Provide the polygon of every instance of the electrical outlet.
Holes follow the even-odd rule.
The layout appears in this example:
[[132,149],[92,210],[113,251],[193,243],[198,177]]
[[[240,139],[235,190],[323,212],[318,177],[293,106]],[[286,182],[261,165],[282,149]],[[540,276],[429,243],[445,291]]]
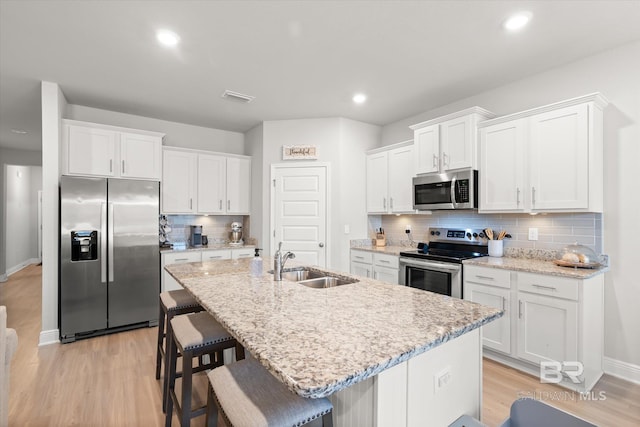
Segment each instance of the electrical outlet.
[[448,367],[434,375],[434,393],[437,393],[441,389],[447,386],[451,381],[451,377],[450,368]]
[[528,231],[528,240],[534,241],[538,240],[538,228],[529,228]]
[[344,224],[344,234],[349,234],[350,232],[350,227],[347,223],[345,226]]
[[409,224],[408,223],[405,227],[405,232],[406,234],[410,234],[411,232],[411,225]]

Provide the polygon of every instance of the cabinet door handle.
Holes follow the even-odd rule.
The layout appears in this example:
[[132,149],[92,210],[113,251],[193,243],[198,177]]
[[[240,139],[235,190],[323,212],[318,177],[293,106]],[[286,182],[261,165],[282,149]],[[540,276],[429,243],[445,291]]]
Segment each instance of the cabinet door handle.
[[222,210],[222,201],[220,198],[219,203],[219,210]]
[[476,278],[486,280],[496,280],[492,277],[486,276],[476,275]]
[[502,297],[502,310],[505,311],[506,311],[506,307],[505,309],[506,303],[506,298],[504,297]]
[[192,198],[190,198],[189,207],[190,205],[189,209],[192,209]]
[[393,209],[393,198],[390,198],[390,208]]
[[231,210],[230,205],[230,200],[228,200],[227,203],[227,210],[229,211]]
[[517,302],[519,303],[518,314],[518,318],[521,319],[522,319],[522,301],[520,300]]
[[535,205],[535,191],[536,193],[535,187],[532,187],[532,205],[536,206]]
[[449,164],[448,160],[447,162],[447,157],[448,157],[446,153],[444,151],[443,153],[443,166],[448,166]]
[[439,157],[434,154],[433,153],[432,166],[435,168],[437,168],[438,158]]
[[110,163],[109,170],[110,173],[113,172],[113,159],[110,159]]
[[520,203],[520,191],[519,187],[517,187],[516,192],[517,196],[517,200],[516,201],[518,207]]
[[122,174],[126,173],[125,172],[125,160],[122,160]]
[[373,277],[375,279],[377,279],[377,274],[378,276],[377,272],[374,272]]
[[371,271],[367,270],[366,275],[367,278],[371,277],[370,276],[370,272]]
[[540,285],[536,284],[532,284],[532,286],[541,289],[545,289],[549,290],[556,291],[556,289],[555,287]]

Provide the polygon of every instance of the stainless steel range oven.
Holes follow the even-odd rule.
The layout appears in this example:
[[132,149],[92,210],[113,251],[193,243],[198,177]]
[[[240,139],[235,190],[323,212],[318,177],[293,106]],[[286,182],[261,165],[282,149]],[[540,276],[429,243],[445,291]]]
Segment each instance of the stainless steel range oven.
[[430,243],[420,243],[417,250],[400,252],[400,271],[399,276],[400,284],[458,298],[464,298],[463,284],[462,260],[487,255],[487,241],[483,231],[474,229],[463,229],[429,228]]

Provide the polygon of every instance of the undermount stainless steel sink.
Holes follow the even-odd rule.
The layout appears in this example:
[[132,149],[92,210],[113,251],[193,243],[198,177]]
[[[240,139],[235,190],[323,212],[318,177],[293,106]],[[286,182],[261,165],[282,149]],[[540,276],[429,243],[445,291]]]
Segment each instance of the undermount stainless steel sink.
[[[282,270],[282,279],[297,282],[308,287],[315,288],[326,288],[344,285],[358,282],[358,280],[349,278],[339,277],[332,276],[325,272],[311,269],[304,267],[298,267],[296,268],[290,268]],[[268,272],[273,274],[273,270]]]

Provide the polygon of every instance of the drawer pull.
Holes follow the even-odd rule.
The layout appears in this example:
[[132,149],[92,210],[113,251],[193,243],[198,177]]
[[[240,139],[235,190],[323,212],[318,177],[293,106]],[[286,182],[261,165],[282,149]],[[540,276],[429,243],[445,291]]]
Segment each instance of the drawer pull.
[[209,259],[219,259],[223,257],[219,255],[217,256],[209,256]]
[[364,257],[362,256],[354,256],[354,258],[360,259],[364,259]]
[[545,289],[553,291],[554,291],[558,290],[554,287],[541,285],[536,284],[532,284],[533,287],[541,289]]
[[190,259],[186,258],[178,258],[174,260],[177,262],[178,261],[187,261]]
[[486,280],[496,280],[492,277],[486,276],[476,275],[476,278]]
[[379,262],[384,263],[390,263],[390,261],[388,260],[378,260]]

